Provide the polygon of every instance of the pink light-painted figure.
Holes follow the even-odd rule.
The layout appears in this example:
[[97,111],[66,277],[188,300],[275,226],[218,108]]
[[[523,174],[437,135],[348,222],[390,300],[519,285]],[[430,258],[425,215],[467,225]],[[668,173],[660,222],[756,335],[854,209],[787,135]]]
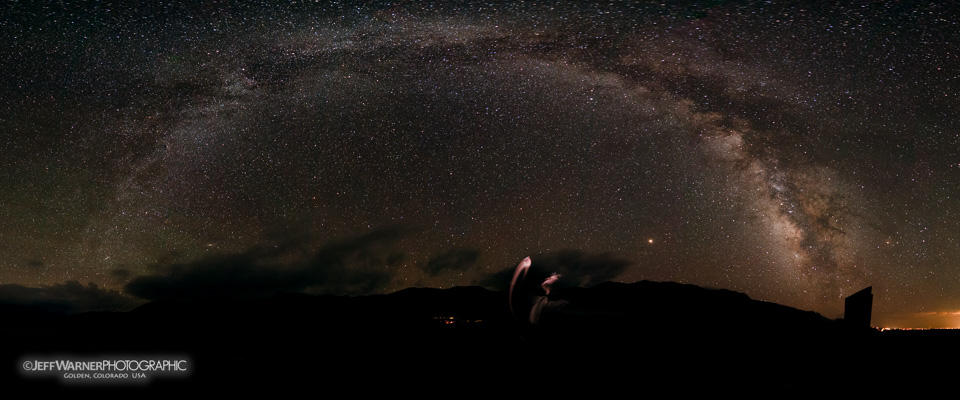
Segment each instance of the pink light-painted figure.
[[555,273],[545,279],[541,286],[545,292],[545,296],[535,296],[533,299],[533,304],[530,311],[529,320],[531,324],[538,325],[542,320],[544,315],[555,314],[561,309],[567,306],[568,302],[563,300],[557,301],[553,301],[548,298],[552,285],[563,276]]
[[513,293],[519,277],[522,282],[525,277],[532,263],[531,257],[526,257],[518,264],[512,279],[509,290],[508,294],[508,298],[510,306],[511,313],[514,314],[513,303]]
[[[548,314],[555,313],[569,303],[565,301],[550,301],[548,297],[551,291],[552,286],[563,276],[555,273],[543,280],[541,287],[545,291],[545,296],[534,296],[528,299],[523,300],[529,300],[523,304],[530,304],[528,320],[530,324],[537,325],[540,323],[544,314]],[[511,314],[516,318],[516,313],[514,309],[514,292],[520,283],[522,284],[532,263],[531,257],[526,257],[518,264],[513,276],[508,294],[508,299],[510,303]]]

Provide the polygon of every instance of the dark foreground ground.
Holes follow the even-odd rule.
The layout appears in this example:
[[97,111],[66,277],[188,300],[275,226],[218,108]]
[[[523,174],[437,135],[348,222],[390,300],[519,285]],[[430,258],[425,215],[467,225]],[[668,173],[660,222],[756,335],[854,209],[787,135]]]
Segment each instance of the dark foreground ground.
[[[625,392],[677,396],[728,393],[766,397],[797,397],[826,393],[855,396],[922,390],[937,382],[952,382],[956,374],[952,366],[960,354],[960,333],[953,331],[880,332],[869,329],[854,329],[813,313],[753,300],[739,293],[668,283],[641,282],[634,284],[602,284],[590,289],[569,289],[554,295],[579,306],[577,313],[563,315],[537,328],[511,318],[505,294],[477,288],[411,289],[385,296],[351,297],[283,295],[261,300],[218,300],[152,303],[127,313],[90,313],[65,316],[12,306],[3,309],[2,383],[7,390],[74,392],[107,391],[142,396],[165,396],[192,393],[291,394],[299,391],[320,396],[418,394],[434,397],[468,394],[546,396],[567,393],[614,395]],[[135,379],[86,379],[65,377],[70,371],[26,371],[25,363],[49,360],[98,360],[106,358],[186,360],[187,371],[148,373]]]

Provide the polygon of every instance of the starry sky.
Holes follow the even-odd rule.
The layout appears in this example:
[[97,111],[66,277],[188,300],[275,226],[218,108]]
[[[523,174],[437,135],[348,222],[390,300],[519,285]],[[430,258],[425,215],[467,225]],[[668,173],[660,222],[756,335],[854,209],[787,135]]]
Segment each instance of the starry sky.
[[0,66],[0,300],[68,304],[78,310],[128,307],[147,300],[228,295],[259,296],[282,291],[342,294],[386,293],[408,287],[503,286],[505,273],[528,254],[542,270],[563,272],[568,285],[588,285],[603,281],[674,281],[743,292],[754,298],[842,317],[843,297],[873,285],[875,326],[960,326],[960,16],[957,8],[928,1],[867,1],[535,2],[393,1],[269,2],[34,2],[2,4]]

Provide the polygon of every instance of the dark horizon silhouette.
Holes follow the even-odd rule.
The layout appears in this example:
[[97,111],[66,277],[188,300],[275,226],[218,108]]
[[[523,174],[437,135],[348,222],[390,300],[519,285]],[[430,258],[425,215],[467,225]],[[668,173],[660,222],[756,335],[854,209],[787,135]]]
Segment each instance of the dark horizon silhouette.
[[[195,368],[188,377],[156,377],[146,385],[164,393],[196,388],[238,387],[269,388],[275,385],[311,386],[311,376],[322,376],[329,387],[361,385],[368,381],[399,383],[422,379],[446,388],[480,384],[500,386],[511,368],[527,371],[523,374],[547,380],[558,370],[586,379],[629,378],[633,367],[673,384],[701,378],[731,388],[729,380],[748,373],[757,379],[750,388],[772,390],[825,390],[846,387],[844,380],[806,382],[792,375],[814,368],[834,377],[877,363],[918,361],[915,351],[949,343],[960,335],[894,333],[855,328],[815,313],[751,299],[745,294],[668,282],[640,282],[629,284],[607,282],[588,288],[555,289],[550,295],[597,310],[530,330],[518,325],[509,312],[506,293],[471,286],[446,289],[410,288],[387,295],[353,296],[282,294],[260,299],[159,300],[126,312],[94,312],[66,315],[12,307],[3,309],[5,342],[18,344],[3,351],[3,359],[13,365],[26,356],[91,356],[150,354],[186,356]],[[29,388],[85,386],[53,376],[23,377],[21,371],[11,371],[12,384]],[[140,386],[117,385],[121,390],[134,390]],[[677,376],[660,368],[678,369]],[[529,370],[531,364],[546,368]],[[390,392],[382,387],[370,390]]]

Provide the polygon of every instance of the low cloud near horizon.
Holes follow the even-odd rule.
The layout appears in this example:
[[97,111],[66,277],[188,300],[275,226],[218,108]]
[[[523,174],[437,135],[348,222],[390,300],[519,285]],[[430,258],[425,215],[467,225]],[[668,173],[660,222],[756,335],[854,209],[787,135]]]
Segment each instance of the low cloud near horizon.
[[33,287],[28,287],[17,284],[6,284],[0,285],[0,303],[22,306],[30,306],[53,312],[60,312],[68,314],[97,311],[129,311],[144,303],[114,290],[108,290],[91,283],[84,285],[74,280],[63,283]]
[[184,300],[223,297],[266,297],[283,292],[301,292],[355,295],[370,294],[387,286],[396,274],[392,268],[404,259],[403,253],[394,248],[394,243],[406,234],[405,230],[388,228],[349,238],[327,242],[316,250],[309,250],[308,240],[301,236],[291,236],[274,245],[255,245],[242,252],[212,255],[184,263],[170,263],[157,266],[158,274],[135,277],[125,287],[125,291],[137,297],[149,300],[177,299]]
[[[154,274],[135,276],[119,291],[102,288],[93,283],[84,284],[74,281],[32,288],[16,284],[0,285],[0,303],[36,307],[44,310],[69,314],[93,311],[129,311],[146,302],[161,300],[194,300],[212,298],[262,298],[285,292],[297,292],[315,294],[362,295],[377,293],[390,286],[396,275],[397,268],[408,258],[396,243],[410,233],[400,228],[386,228],[356,236],[328,241],[318,245],[306,235],[291,234],[278,238],[275,244],[256,245],[239,252],[214,254],[185,262],[163,259],[152,266]],[[539,285],[543,278],[555,271],[565,276],[555,287],[588,286],[615,279],[623,273],[632,262],[610,253],[588,253],[577,249],[534,255],[533,267],[526,281],[529,286]],[[455,248],[434,256],[418,267],[429,276],[438,276],[448,272],[465,271],[475,267],[481,251],[468,248]],[[474,280],[473,284],[494,290],[506,290],[515,267],[511,266]]]

